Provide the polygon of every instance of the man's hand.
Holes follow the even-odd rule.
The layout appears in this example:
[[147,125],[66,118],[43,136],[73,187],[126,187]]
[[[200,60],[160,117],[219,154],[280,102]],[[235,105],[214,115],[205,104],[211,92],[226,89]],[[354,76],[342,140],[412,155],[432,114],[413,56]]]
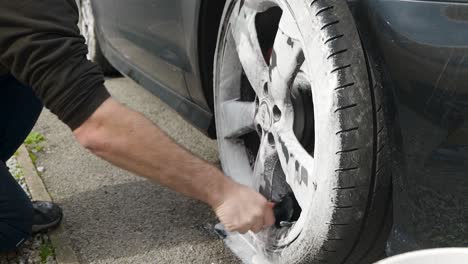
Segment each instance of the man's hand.
[[224,199],[220,205],[214,208],[216,214],[226,229],[226,230],[231,232],[236,231],[243,234],[250,230],[256,233],[266,227],[273,225],[275,221],[273,210],[274,204],[269,202],[260,194],[249,188],[239,184],[235,183],[227,189],[225,194]]

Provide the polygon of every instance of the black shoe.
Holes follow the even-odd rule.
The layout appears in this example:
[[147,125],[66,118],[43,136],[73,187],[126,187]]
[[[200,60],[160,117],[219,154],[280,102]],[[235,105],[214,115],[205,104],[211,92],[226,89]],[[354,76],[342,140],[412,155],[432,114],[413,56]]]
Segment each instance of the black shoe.
[[33,209],[33,218],[32,233],[34,234],[48,231],[58,226],[61,221],[63,217],[62,209],[57,205],[52,202],[42,201],[32,201]]

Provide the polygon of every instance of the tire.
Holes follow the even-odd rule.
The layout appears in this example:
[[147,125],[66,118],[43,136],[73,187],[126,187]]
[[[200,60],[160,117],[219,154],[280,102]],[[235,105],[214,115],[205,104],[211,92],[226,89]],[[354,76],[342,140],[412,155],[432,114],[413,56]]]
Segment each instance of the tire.
[[254,188],[274,202],[292,192],[297,201],[289,210],[292,215],[289,225],[269,228],[257,234],[248,233],[244,239],[261,255],[273,263],[370,263],[384,256],[385,243],[392,223],[391,173],[387,165],[389,161],[386,124],[382,99],[382,88],[374,71],[372,61],[366,57],[353,17],[345,0],[263,0],[249,1],[227,0],[221,21],[214,64],[214,101],[217,133],[221,163],[225,173],[238,182]]
[[88,53],[87,55],[88,59],[97,64],[103,71],[104,75],[109,76],[113,76],[118,75],[118,71],[114,68],[104,56],[102,51],[98,40],[96,36],[96,28],[94,16],[91,3],[91,0],[80,0],[80,28],[88,46]]

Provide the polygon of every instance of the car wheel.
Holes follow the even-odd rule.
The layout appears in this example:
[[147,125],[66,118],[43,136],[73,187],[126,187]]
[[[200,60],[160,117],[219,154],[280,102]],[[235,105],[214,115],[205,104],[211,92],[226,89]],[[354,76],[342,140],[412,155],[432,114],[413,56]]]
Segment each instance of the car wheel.
[[88,47],[88,53],[87,55],[88,59],[100,66],[104,74],[109,76],[114,75],[118,73],[116,69],[112,66],[104,56],[100,47],[98,39],[96,37],[96,32],[94,15],[92,7],[91,0],[80,0],[80,26],[81,32],[85,39]]
[[256,251],[274,263],[369,263],[382,255],[391,222],[391,182],[387,159],[386,133],[380,87],[374,84],[372,69],[366,62],[366,57],[351,13],[345,0],[227,0],[219,30],[214,67],[214,101],[217,133],[221,163],[225,173],[238,182],[256,189],[270,200],[277,201],[289,194],[296,199],[289,207],[290,221],[255,234],[247,233],[244,238]]

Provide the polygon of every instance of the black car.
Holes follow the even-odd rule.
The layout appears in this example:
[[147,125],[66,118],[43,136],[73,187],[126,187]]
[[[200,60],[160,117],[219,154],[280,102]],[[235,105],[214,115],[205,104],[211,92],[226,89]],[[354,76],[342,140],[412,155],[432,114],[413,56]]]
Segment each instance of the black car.
[[225,173],[237,181],[258,190],[270,200],[279,201],[285,197],[294,197],[288,207],[287,220],[258,234],[249,233],[243,237],[251,249],[274,263],[369,263],[385,256],[423,248],[458,246],[468,246],[468,33],[468,1],[420,0],[171,0],[80,0],[82,31],[89,45],[89,57],[107,73],[118,71],[136,81],[162,99],[192,124],[219,142],[220,159]]

